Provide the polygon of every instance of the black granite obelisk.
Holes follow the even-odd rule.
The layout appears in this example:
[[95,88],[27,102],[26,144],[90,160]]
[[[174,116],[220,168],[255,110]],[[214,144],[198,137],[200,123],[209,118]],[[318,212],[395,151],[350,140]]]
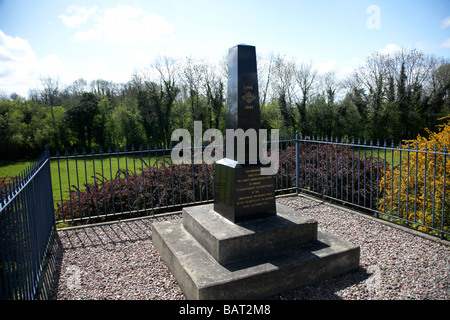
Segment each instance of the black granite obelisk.
[[[214,211],[233,222],[237,222],[276,215],[276,210],[274,184],[274,177],[270,175],[261,175],[260,171],[262,164],[258,161],[259,149],[258,134],[260,127],[260,112],[256,56],[255,46],[243,45],[238,45],[229,49],[228,64],[228,90],[226,120],[226,129],[232,129],[237,133],[236,129],[241,129],[244,133],[253,128],[256,133],[256,140],[246,137],[239,140],[245,144],[244,151],[238,149],[239,137],[234,137],[234,150],[227,150],[227,157],[216,162],[215,167]],[[250,152],[250,148],[256,148],[257,152]],[[238,153],[243,151],[245,154]]]

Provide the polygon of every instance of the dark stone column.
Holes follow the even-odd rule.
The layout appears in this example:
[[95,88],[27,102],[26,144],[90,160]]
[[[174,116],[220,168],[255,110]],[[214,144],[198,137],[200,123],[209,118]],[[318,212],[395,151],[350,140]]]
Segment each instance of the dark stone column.
[[[238,45],[229,49],[228,66],[228,91],[226,121],[226,129],[242,129],[244,133],[253,128],[256,133],[252,135],[253,140],[249,138],[234,138],[234,150],[226,150],[229,157],[217,161],[215,165],[215,193],[214,210],[231,221],[236,222],[276,215],[274,184],[274,177],[260,174],[261,165],[258,161],[259,151],[258,132],[260,128],[260,112],[256,57],[256,51],[254,46]],[[238,143],[245,143],[245,155],[239,154]],[[250,148],[256,148],[255,158],[251,158]],[[244,160],[239,162],[241,155]]]

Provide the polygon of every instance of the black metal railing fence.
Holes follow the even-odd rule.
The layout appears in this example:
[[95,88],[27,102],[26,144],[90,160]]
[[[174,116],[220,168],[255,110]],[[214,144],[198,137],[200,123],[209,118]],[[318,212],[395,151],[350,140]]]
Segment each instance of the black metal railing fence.
[[[276,194],[302,192],[357,208],[375,216],[443,237],[449,237],[450,213],[450,198],[447,194],[450,187],[448,152],[446,146],[441,150],[431,146],[426,150],[420,150],[416,147],[408,147],[340,139],[302,137],[298,136],[279,140],[279,171],[274,177]],[[86,152],[57,154],[52,158],[56,222],[77,223],[128,215],[156,214],[160,212],[180,210],[182,206],[213,202],[214,188],[214,165],[174,163],[171,157],[172,147],[147,147],[136,148]],[[192,156],[196,150],[192,147]]]
[[35,299],[42,284],[44,266],[53,234],[55,230],[55,223],[52,192],[50,163],[48,149],[40,158],[20,175],[8,181],[3,178],[0,188],[0,299],[11,300],[28,299]]
[[409,227],[443,238],[450,239],[450,167],[448,150],[446,145],[439,146],[435,145],[419,149],[418,145],[410,145],[379,143],[332,139],[304,138],[297,136],[296,142],[297,150],[297,190],[306,193],[359,209],[376,217]]

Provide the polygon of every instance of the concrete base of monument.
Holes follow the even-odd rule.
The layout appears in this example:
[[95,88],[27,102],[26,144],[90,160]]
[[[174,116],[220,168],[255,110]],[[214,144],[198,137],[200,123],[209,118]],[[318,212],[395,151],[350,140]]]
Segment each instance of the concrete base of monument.
[[317,228],[317,222],[290,208],[277,204],[277,216],[248,221],[235,224],[215,212],[212,204],[186,208],[182,210],[184,219],[153,223],[153,242],[161,257],[177,280],[187,299],[205,300],[220,299],[259,299],[291,289],[307,285],[349,272],[359,267],[360,248],[350,243]]

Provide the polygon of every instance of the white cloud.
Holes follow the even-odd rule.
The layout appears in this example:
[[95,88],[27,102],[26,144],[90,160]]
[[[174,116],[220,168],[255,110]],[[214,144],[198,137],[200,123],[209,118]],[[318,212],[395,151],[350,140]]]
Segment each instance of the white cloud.
[[450,48],[450,38],[447,38],[441,45],[441,47]]
[[443,20],[441,24],[441,28],[445,28],[450,27],[450,16],[447,17]]
[[163,17],[149,13],[140,8],[118,5],[118,7],[101,10],[97,8],[81,8],[71,9],[73,14],[70,16],[60,16],[64,24],[70,27],[79,27],[80,30],[74,34],[74,41],[83,41],[98,40],[110,43],[127,45],[131,44],[146,43],[168,42],[174,39],[174,35],[175,29],[173,25],[166,21]]
[[27,40],[17,37],[10,37],[0,30],[0,88],[9,93],[15,92],[23,96],[27,96],[29,89],[35,87],[40,80],[41,76],[56,76],[61,73],[61,63],[57,55],[51,55],[42,59],[38,59],[35,53],[30,46]]
[[337,66],[337,62],[333,60],[328,61],[313,63],[313,67],[317,70],[318,74],[323,74],[335,70]]
[[354,57],[347,61],[343,63],[338,67],[339,75],[343,78],[353,73],[357,68],[365,63],[366,62],[362,59]]
[[389,55],[395,54],[396,52],[400,52],[402,50],[401,47],[395,44],[388,44],[386,47],[378,51],[382,54]]
[[79,7],[75,5],[72,5],[67,8],[67,12],[70,14],[66,16],[65,15],[61,15],[59,16],[63,23],[70,28],[75,28],[79,27],[88,21],[89,18],[97,13],[99,9],[96,7],[89,8]]

